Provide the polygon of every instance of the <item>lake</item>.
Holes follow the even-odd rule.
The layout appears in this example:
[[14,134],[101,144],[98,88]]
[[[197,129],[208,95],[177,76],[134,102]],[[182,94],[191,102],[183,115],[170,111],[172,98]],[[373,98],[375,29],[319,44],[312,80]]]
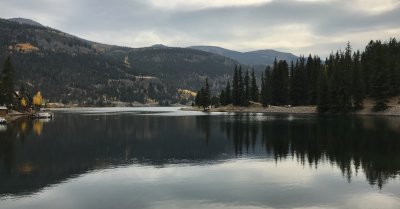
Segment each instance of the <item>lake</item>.
[[53,120],[22,120],[0,127],[0,209],[18,208],[40,209],[55,208],[59,209],[162,208],[346,208],[400,208],[400,117],[345,116],[211,113],[181,111],[176,107],[159,108],[103,108],[61,109],[56,111]]

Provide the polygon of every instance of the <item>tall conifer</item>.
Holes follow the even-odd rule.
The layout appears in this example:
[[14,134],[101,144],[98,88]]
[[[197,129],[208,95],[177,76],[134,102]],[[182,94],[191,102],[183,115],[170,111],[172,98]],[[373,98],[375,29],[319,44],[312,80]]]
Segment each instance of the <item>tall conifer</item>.
[[251,88],[250,98],[252,101],[257,102],[259,101],[259,90],[258,88],[256,79],[254,69],[252,69],[251,76],[251,86],[250,90]]

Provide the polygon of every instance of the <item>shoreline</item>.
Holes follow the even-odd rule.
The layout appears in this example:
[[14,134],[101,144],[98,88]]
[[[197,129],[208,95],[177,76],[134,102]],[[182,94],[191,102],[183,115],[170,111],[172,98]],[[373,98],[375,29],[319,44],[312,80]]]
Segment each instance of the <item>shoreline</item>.
[[[316,106],[303,106],[287,107],[277,106],[263,107],[259,105],[251,105],[248,107],[244,107],[229,105],[227,106],[223,106],[216,108],[212,108],[207,111],[210,112],[219,112],[242,113],[262,113],[285,114],[296,114],[319,115],[349,115],[372,116],[400,116],[400,105],[389,106],[389,108],[384,111],[376,112],[372,112],[372,106],[367,106],[363,109],[358,111],[346,113],[340,114],[342,113],[326,113],[318,114]],[[180,110],[187,111],[202,111],[203,113],[203,108],[195,107],[184,107]]]
[[29,118],[30,114],[8,114],[10,115],[6,115],[4,118],[6,119],[7,123],[9,123],[17,120],[23,118]]
[[[365,106],[364,109],[358,111],[346,113],[326,113],[318,114],[316,106],[297,106],[293,107],[275,106],[264,107],[261,105],[256,103],[251,105],[247,107],[235,106],[231,105],[218,107],[219,108],[212,108],[205,112],[215,112],[238,113],[264,113],[279,114],[320,115],[346,115],[369,116],[400,116],[400,104],[393,105],[384,111],[376,112],[372,112],[372,106]],[[11,122],[22,118],[28,117],[31,115],[26,113],[13,112],[3,117],[9,122]],[[125,108],[123,107],[80,107],[74,106],[76,107],[52,108],[44,108],[51,111],[56,111],[66,109],[76,109],[107,108]],[[183,106],[167,106],[178,108],[183,111],[193,111],[204,112],[203,108],[181,105]],[[151,106],[139,106],[137,107],[131,107],[134,108],[151,108]],[[164,107],[162,106],[152,106],[155,107]]]
[[[318,114],[318,113],[315,106],[310,106],[286,107],[274,106],[268,107],[256,106],[244,107],[229,105],[228,106],[224,106],[216,108],[212,108],[207,111],[210,112],[220,112],[241,113],[272,113],[293,114]],[[191,107],[185,107],[181,108],[181,110],[186,111],[203,111],[203,108],[193,107],[189,106]]]

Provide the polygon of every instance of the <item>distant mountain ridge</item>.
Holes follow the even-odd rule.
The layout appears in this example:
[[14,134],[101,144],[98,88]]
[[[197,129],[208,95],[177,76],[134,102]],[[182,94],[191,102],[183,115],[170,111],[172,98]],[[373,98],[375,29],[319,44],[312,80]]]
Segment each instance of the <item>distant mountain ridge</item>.
[[169,48],[169,47],[162,44],[155,44],[149,47],[153,48]]
[[[227,57],[235,60],[244,65],[255,66],[259,66],[272,65],[275,58],[278,60],[286,60],[287,62],[294,61],[298,59],[298,57],[290,53],[285,52],[281,52],[274,50],[269,49],[252,51],[246,52],[241,52],[228,49],[216,46],[197,45],[199,46],[191,46],[186,48],[194,49],[215,54]],[[17,18],[11,18],[7,20],[19,23],[20,24],[25,24],[40,27],[45,27],[41,24],[33,20],[19,17]],[[154,44],[148,48],[166,49],[164,48],[175,48],[173,47],[166,46],[162,44]]]
[[20,18],[13,18],[7,19],[10,21],[17,22],[21,24],[26,24],[34,26],[43,27],[44,27],[43,25],[37,22],[30,19],[22,18],[18,17]]
[[286,60],[287,62],[294,61],[298,59],[298,57],[290,53],[275,51],[277,50],[269,50],[271,49],[253,51],[247,52],[240,52],[223,48],[216,46],[190,46],[189,48],[195,49],[203,51],[221,55],[235,60],[243,64],[253,66],[261,65],[263,66],[268,65],[272,65],[275,59],[280,60]]

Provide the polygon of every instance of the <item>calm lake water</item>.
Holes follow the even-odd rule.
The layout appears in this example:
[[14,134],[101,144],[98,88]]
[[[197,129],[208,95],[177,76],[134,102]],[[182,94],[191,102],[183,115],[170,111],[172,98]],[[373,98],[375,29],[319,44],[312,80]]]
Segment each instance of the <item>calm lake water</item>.
[[60,209],[163,208],[363,208],[400,208],[400,117],[379,117],[282,115],[184,112],[174,108],[100,108],[90,109],[58,110],[53,120],[22,120],[0,127],[0,209],[19,208],[40,209],[55,208]]

